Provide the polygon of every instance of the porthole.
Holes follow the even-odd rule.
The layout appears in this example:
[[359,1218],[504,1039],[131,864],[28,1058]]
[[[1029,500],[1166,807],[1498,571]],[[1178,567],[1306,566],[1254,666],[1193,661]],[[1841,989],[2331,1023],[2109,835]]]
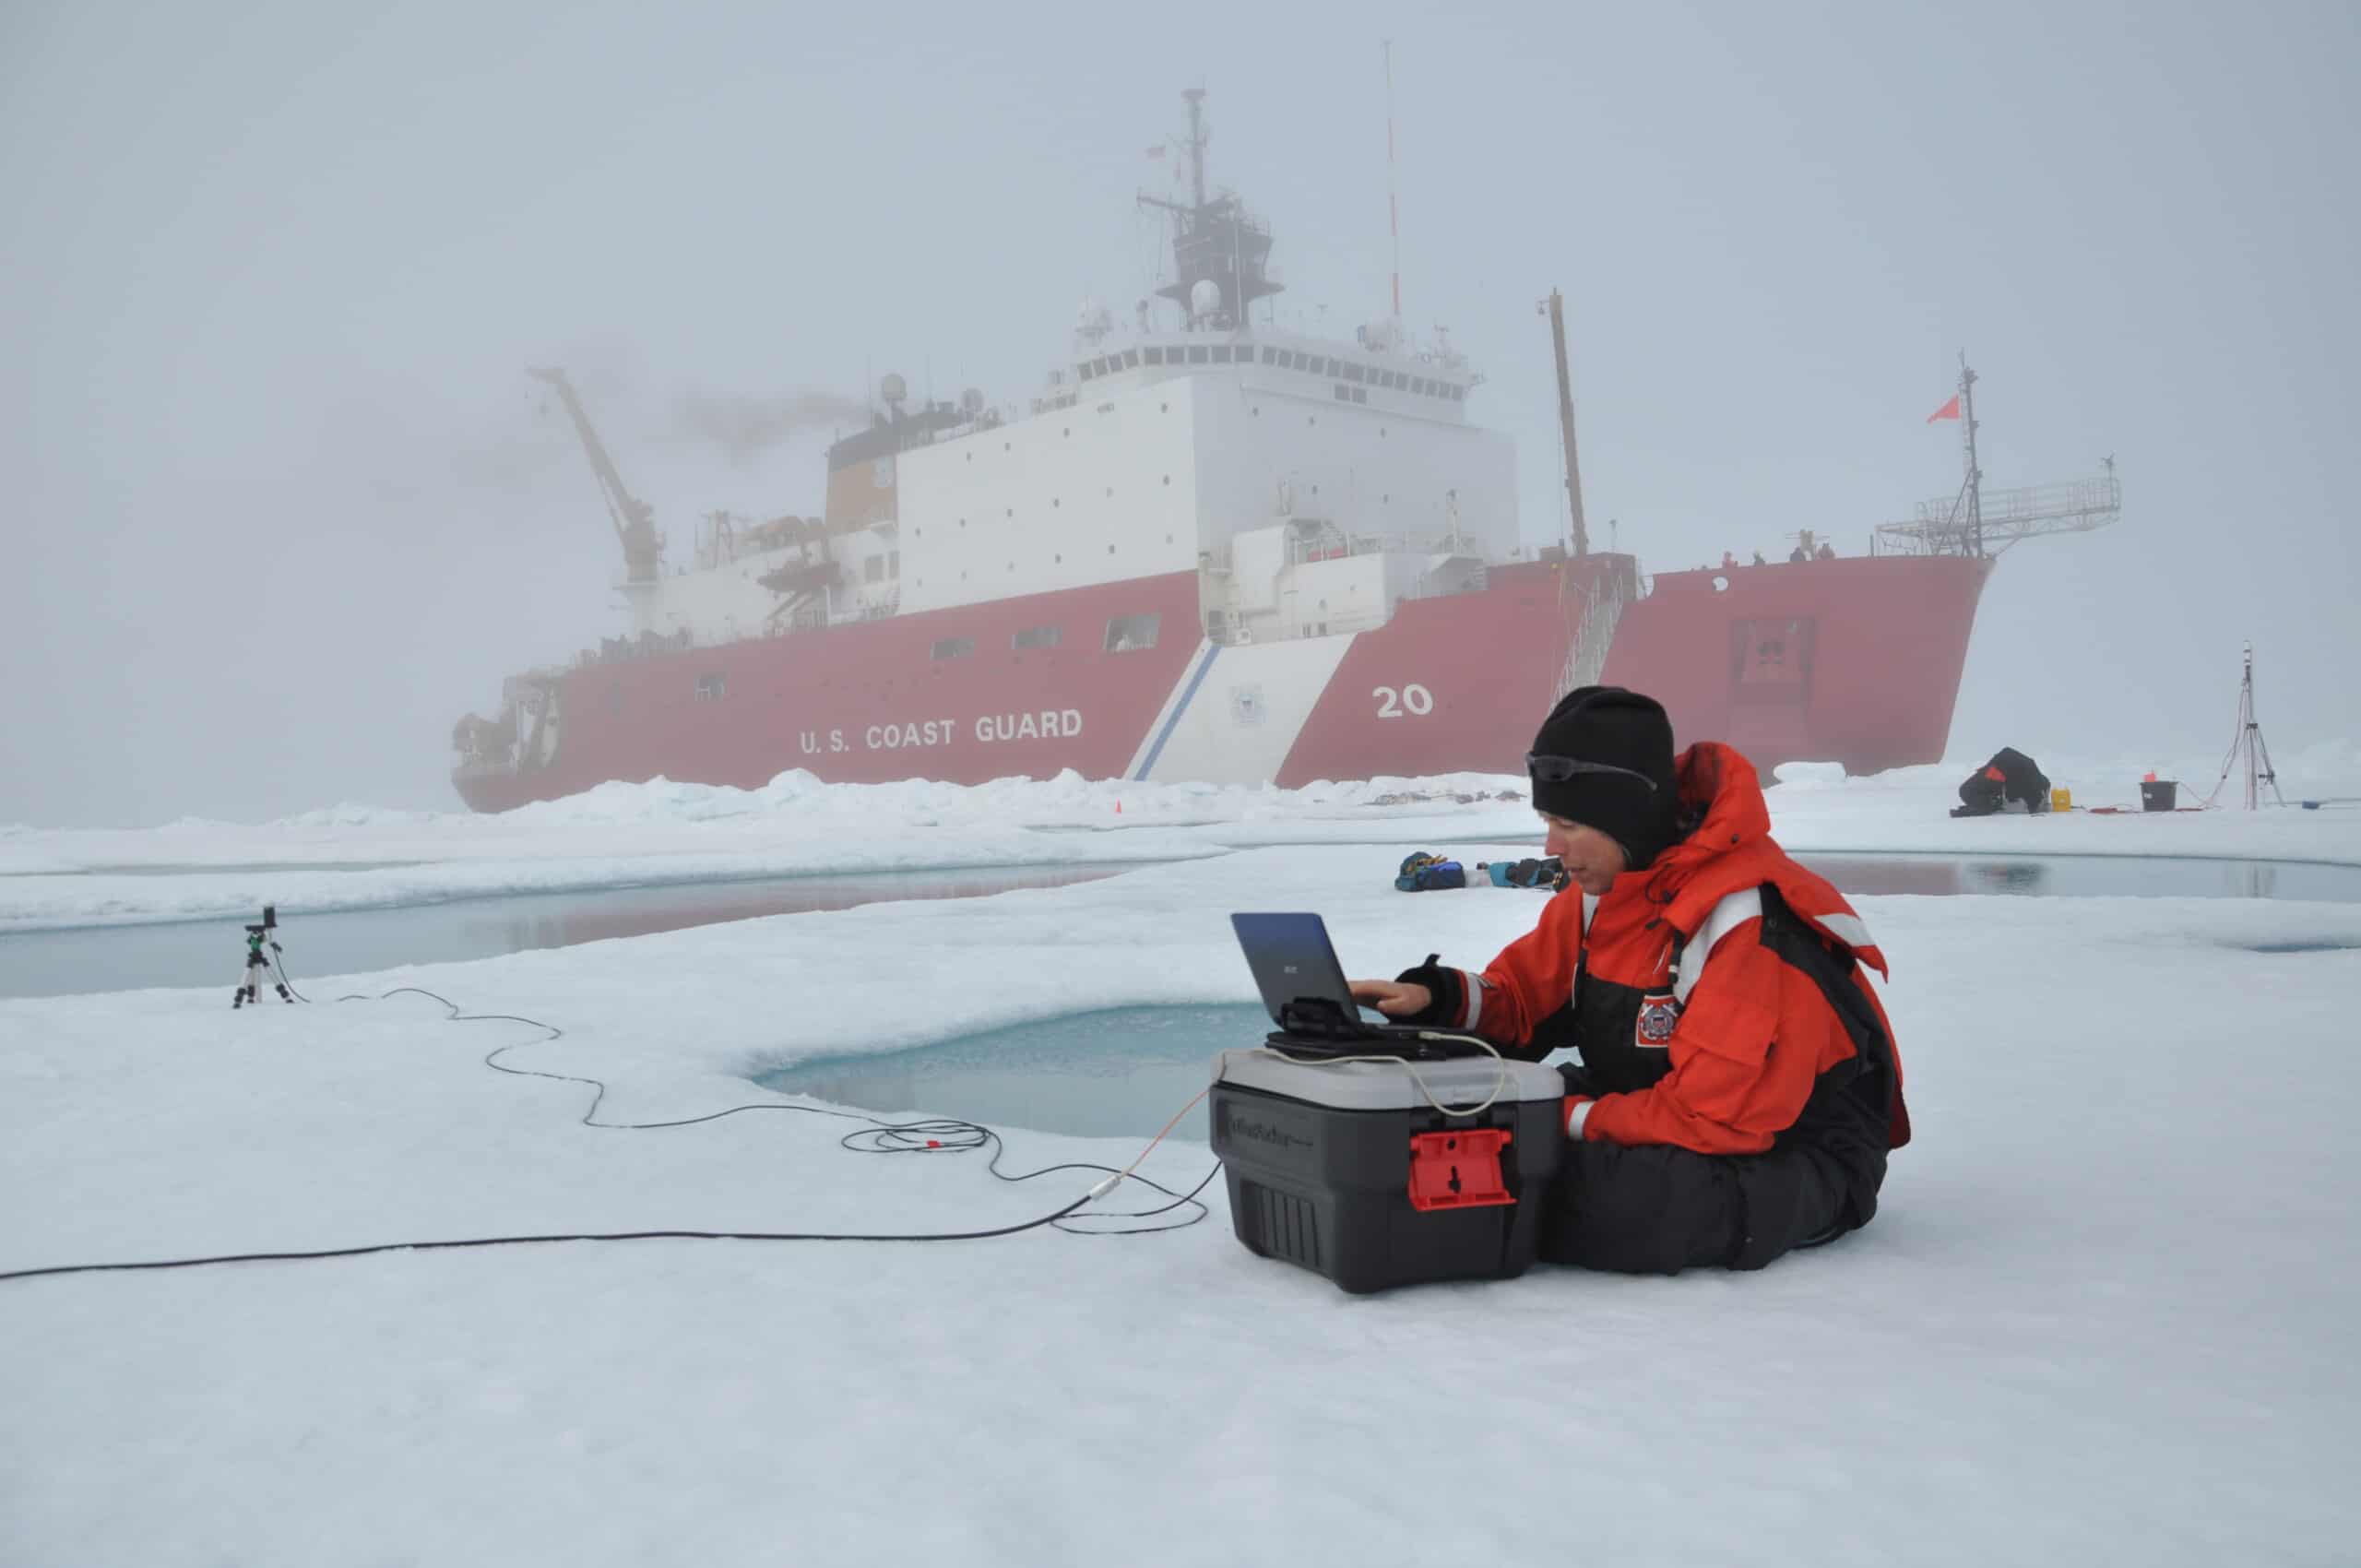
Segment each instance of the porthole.
[[1116,552],[1116,546],[1110,543],[1107,547],[1107,552],[1110,556]]
[[1163,476],[1161,481],[1163,485],[1169,487],[1170,483],[1170,476],[1168,474]]
[[1062,506],[1062,501],[1058,498],[1053,497],[1052,502],[1052,508],[1056,509]]

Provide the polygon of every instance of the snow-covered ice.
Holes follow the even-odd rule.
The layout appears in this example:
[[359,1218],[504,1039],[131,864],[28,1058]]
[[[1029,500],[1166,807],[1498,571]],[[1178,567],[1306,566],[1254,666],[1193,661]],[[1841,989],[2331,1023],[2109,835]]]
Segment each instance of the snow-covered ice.
[[[1006,867],[1172,860],[1248,846],[1311,842],[1516,847],[1539,840],[1520,778],[1479,774],[1323,784],[1291,790],[1081,779],[1003,780],[972,789],[919,780],[884,785],[830,785],[794,770],[757,790],[676,783],[615,784],[501,814],[428,814],[346,805],[257,826],[194,821],[139,830],[0,829],[0,931],[249,917],[266,901],[310,914],[524,893],[884,870]],[[1948,819],[1958,780],[1976,764],[1963,760],[1848,780],[1833,765],[1789,765],[1771,796],[1775,832],[1795,851],[2222,856],[2361,864],[2361,747],[2324,742],[2281,764],[2288,797],[2338,797],[2329,809]],[[2083,806],[2137,807],[2139,759],[2047,764]],[[2220,759],[2190,763],[2180,777],[2210,789]]]
[[[2361,908],[2240,899],[1860,898],[1886,949],[1918,1142],[1896,1155],[1880,1217],[1867,1231],[1753,1274],[1638,1280],[1563,1271],[1357,1299],[1237,1245],[1216,1183],[1206,1223],[1167,1235],[895,1245],[670,1241],[430,1253],[0,1283],[0,1562],[29,1564],[834,1562],[884,1550],[967,1562],[1544,1561],[1881,1562],[2350,1561],[2361,1534],[2345,1455],[2361,1416],[2349,1306],[2361,1273],[2348,1143],[2361,1118]],[[1163,861],[1108,880],[957,903],[881,904],[307,984],[314,998],[425,984],[466,1007],[558,1024],[456,1023],[422,996],[230,1013],[214,988],[0,1003],[0,1268],[446,1237],[661,1228],[918,1232],[983,1228],[1047,1214],[1083,1192],[1087,1172],[1002,1185],[969,1154],[885,1159],[844,1152],[836,1120],[764,1113],[655,1133],[582,1127],[583,1087],[488,1072],[480,1058],[607,1081],[606,1120],[661,1121],[767,1099],[747,1075],[818,1052],[889,1049],[1093,1006],[1252,1000],[1223,915],[1241,906],[1323,909],[1349,969],[1389,974],[1431,950],[1479,961],[1532,921],[1534,894],[1395,895],[1386,846],[1521,849],[1534,837],[1522,803],[1453,802],[1498,779],[1384,790],[1179,792],[1074,782],[860,797],[790,780],[793,808],[712,811],[709,793],[534,808],[554,821],[408,817],[1,838],[0,898],[20,924],[69,913],[81,866],[412,860],[429,889],[585,861],[639,873],[651,859],[974,865],[947,848]],[[1790,848],[2232,854],[2361,863],[2361,812],[1950,821],[1952,771],[1781,786],[1773,802]],[[1009,1132],[1011,1166],[1131,1158],[1137,1145]],[[1210,1167],[1203,1145],[1166,1144],[1143,1169],[1183,1187]],[[204,876],[145,877],[152,903],[92,918],[155,918]]]

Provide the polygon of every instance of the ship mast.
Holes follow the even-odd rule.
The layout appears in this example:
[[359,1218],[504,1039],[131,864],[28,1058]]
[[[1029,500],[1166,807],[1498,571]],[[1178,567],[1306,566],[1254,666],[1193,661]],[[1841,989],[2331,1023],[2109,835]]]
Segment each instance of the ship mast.
[[1557,373],[1565,481],[1570,504],[1574,556],[1584,557],[1589,552],[1580,478],[1568,355],[1564,333],[1561,292],[1553,288],[1551,294],[1536,309],[1549,317]]
[[[2113,457],[2104,459],[2102,474],[2061,482],[2001,491],[1987,496],[1982,492],[1973,389],[1980,378],[1967,364],[1963,351],[1957,402],[1963,439],[1963,482],[1953,494],[1919,504],[1911,520],[1877,525],[1877,547],[1892,552],[1993,558],[2023,539],[2058,533],[2089,531],[2120,520],[2121,489]],[[1936,417],[1952,417],[1948,404]]]
[[1964,523],[1972,554],[1980,558],[1986,554],[1983,534],[1980,489],[1981,472],[1976,452],[1976,422],[1974,411],[1973,388],[1977,377],[1965,362],[1964,349],[1960,355],[1960,389],[1964,446],[1965,510]]
[[1391,40],[1384,42],[1386,116],[1387,120],[1387,167],[1392,275],[1391,317],[1397,343],[1400,339],[1402,314],[1399,279],[1399,237],[1394,124],[1391,59]]
[[[1141,192],[1138,203],[1173,214],[1174,281],[1156,292],[1177,303],[1191,328],[1241,329],[1247,327],[1249,307],[1257,300],[1280,291],[1283,286],[1268,277],[1267,265],[1273,237],[1266,224],[1248,213],[1235,192],[1208,196],[1205,160],[1208,137],[1204,117],[1204,89],[1189,89],[1183,92],[1189,113],[1188,151],[1191,200],[1184,204]],[[1210,309],[1203,307],[1199,285],[1211,282],[1217,297]]]
[[1205,207],[1204,156],[1205,138],[1203,126],[1203,101],[1205,96],[1205,89],[1184,89],[1183,97],[1188,105],[1190,126],[1188,144],[1191,162],[1193,208],[1200,211]]

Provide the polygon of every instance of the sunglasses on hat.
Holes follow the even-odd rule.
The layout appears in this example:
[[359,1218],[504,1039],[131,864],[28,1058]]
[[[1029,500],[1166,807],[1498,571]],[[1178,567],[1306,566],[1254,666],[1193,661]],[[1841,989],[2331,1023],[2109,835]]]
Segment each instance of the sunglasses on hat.
[[1652,793],[1658,788],[1655,780],[1635,770],[1616,766],[1560,756],[1528,754],[1525,762],[1528,774],[1536,782],[1562,783],[1581,774],[1618,775],[1638,780]]

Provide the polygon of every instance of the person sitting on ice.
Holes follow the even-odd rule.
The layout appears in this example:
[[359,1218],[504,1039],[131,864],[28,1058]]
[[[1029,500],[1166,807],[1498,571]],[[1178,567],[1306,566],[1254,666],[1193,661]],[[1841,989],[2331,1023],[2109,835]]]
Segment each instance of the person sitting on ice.
[[1561,1047],[1579,1051],[1582,1065],[1564,1064],[1566,1157],[1543,1200],[1539,1255],[1551,1262],[1635,1273],[1673,1273],[1693,1265],[1758,1268],[1794,1248],[1829,1241],[1872,1218],[1890,1151],[1909,1139],[1892,1032],[1861,968],[1886,968],[1863,922],[1828,882],[1793,861],[1770,837],[1767,805],[1753,766],[1728,745],[1702,742],[1675,757],[1666,710],[1651,698],[1617,687],[1582,687],[1555,705],[1527,756],[1535,806],[1572,882],[1547,903],[1536,926],[1475,974],[1429,961],[1392,980],[1355,980],[1353,995],[1395,1020],[1478,1034],[1513,1059],[1536,1060]]

